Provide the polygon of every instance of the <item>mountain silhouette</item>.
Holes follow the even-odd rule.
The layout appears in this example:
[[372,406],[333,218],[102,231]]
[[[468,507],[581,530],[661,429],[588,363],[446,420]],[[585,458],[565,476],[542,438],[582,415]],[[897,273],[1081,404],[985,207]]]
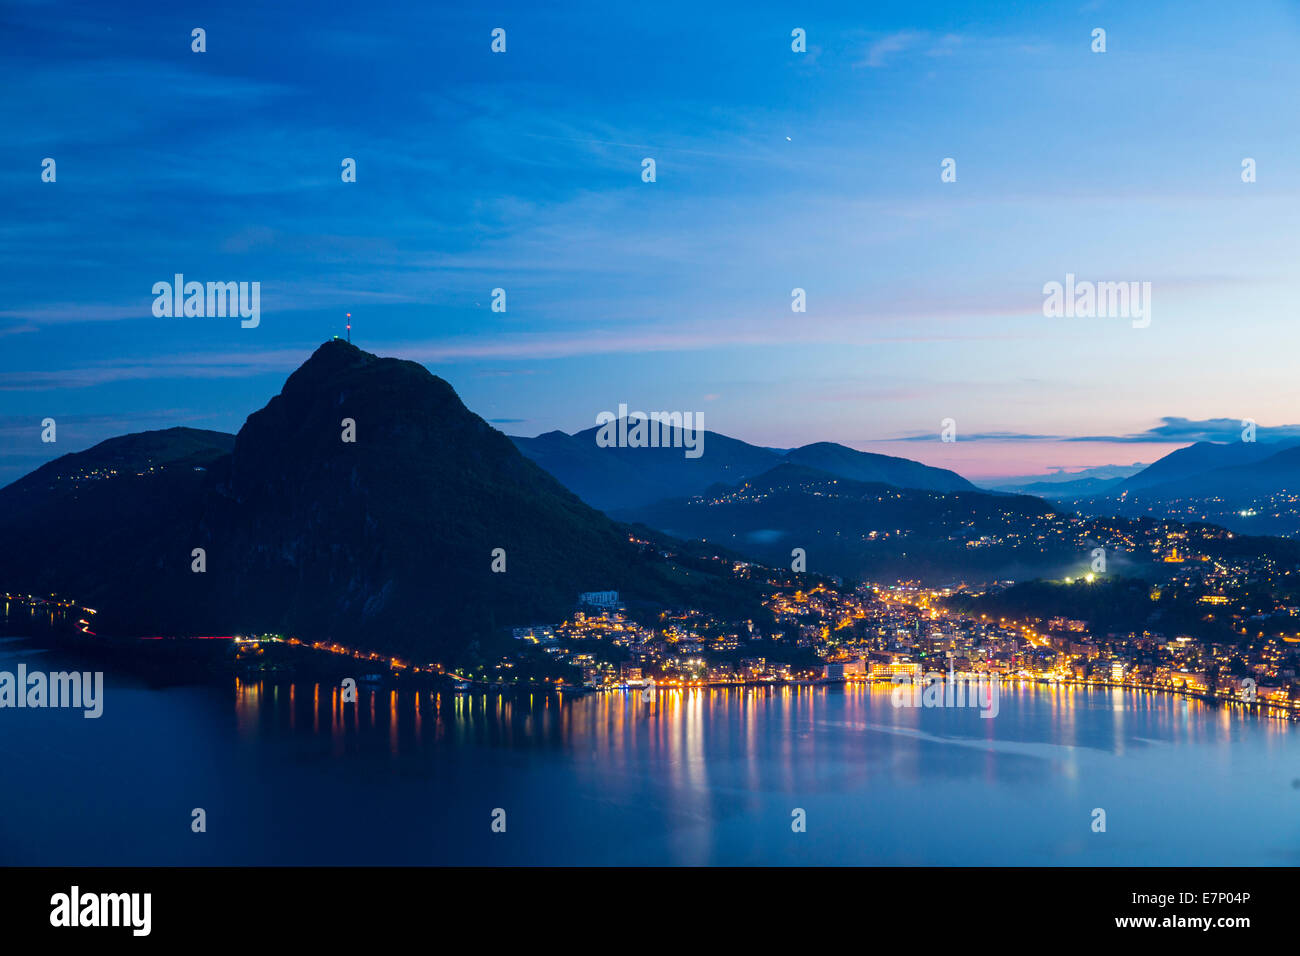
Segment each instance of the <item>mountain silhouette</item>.
[[1158,486],[1186,480],[1219,469],[1250,465],[1274,455],[1285,446],[1253,442],[1216,443],[1200,441],[1162,457],[1140,472],[1105,490],[1108,495],[1143,492]]
[[1232,455],[1243,463],[1197,471],[1145,486],[1137,491],[1140,496],[1167,500],[1179,498],[1219,498],[1229,501],[1245,502],[1259,496],[1300,491],[1300,446],[1285,447],[1244,443],[1227,447],[1251,450]]
[[1089,477],[1075,480],[1055,482],[1042,481],[1010,486],[1000,486],[987,490],[1009,493],[1030,495],[1050,500],[1065,500],[1097,495],[1116,489],[1126,479],[1120,478],[1109,478]]
[[880,483],[912,489],[947,492],[977,490],[974,485],[956,473],[949,470],[928,466],[909,459],[863,452],[832,442],[819,442],[794,449],[784,455],[785,461],[815,469],[839,477],[869,483]]
[[698,458],[687,458],[682,447],[639,448],[598,446],[596,439],[600,429],[595,427],[570,435],[557,430],[532,438],[511,438],[520,450],[590,505],[605,511],[642,507],[661,500],[697,495],[716,484],[732,484],[757,476],[784,463],[803,465],[844,478],[933,491],[975,490],[974,486],[956,473],[906,459],[858,451],[839,444],[820,442],[785,451],[756,446],[715,432],[705,431],[702,444],[703,452]]
[[[633,600],[709,604],[726,598],[707,574],[682,575],[653,548],[632,542],[627,531],[582,501],[516,449],[512,441],[467,409],[449,384],[416,363],[371,355],[339,339],[321,345],[234,437],[183,429],[126,436],[56,460],[0,492],[0,538],[12,544],[0,558],[0,579],[8,590],[64,593],[102,610],[96,624],[135,634],[282,633],[409,657],[416,663],[453,660],[472,642],[498,634],[508,625],[558,621],[572,609],[580,591],[617,589]],[[193,550],[202,548],[207,570],[193,571]],[[505,573],[492,571],[495,549],[504,551]],[[343,441],[348,419],[356,441]]]

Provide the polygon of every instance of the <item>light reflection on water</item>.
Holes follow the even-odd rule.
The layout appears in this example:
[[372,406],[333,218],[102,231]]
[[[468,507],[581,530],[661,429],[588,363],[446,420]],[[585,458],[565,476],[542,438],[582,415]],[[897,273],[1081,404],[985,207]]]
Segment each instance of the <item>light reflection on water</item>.
[[[849,727],[883,720],[901,729],[942,722],[955,737],[996,742],[1016,721],[979,718],[977,709],[892,707],[890,685],[878,684],[660,689],[652,704],[623,691],[581,694],[485,691],[458,693],[425,689],[357,687],[355,701],[344,703],[341,687],[312,682],[302,686],[263,679],[234,679],[237,728],[245,736],[297,730],[302,711],[310,711],[312,735],[320,735],[322,712],[328,709],[328,735],[358,739],[382,733],[392,754],[422,746],[427,720],[438,740],[447,735],[457,744],[528,745],[547,740],[567,740],[575,747],[611,757],[632,748],[668,757],[688,774],[702,772],[708,728],[733,727],[741,749],[751,757],[760,752],[758,735],[778,729],[788,737],[809,737],[830,697],[837,699],[836,716]],[[1249,727],[1252,735],[1289,739],[1298,731],[1293,722],[1269,719],[1239,705],[1207,702],[1148,691],[1014,682],[1001,686],[1001,713],[1036,714],[1047,724],[1053,744],[1063,747],[1087,746],[1123,756],[1134,744],[1221,742]],[[1077,719],[1081,707],[1093,718],[1082,739]],[[1105,716],[1106,740],[1097,739],[1100,715]],[[1141,727],[1149,736],[1133,737],[1132,727]]]
[[[502,855],[509,862],[616,862],[607,851],[572,836],[631,819],[640,857],[656,863],[1003,863],[1154,864],[1250,862],[1271,865],[1291,862],[1297,846],[1294,725],[1225,706],[1143,691],[1024,684],[1004,686],[998,718],[980,719],[977,710],[895,708],[887,685],[660,690],[653,704],[620,692],[572,696],[361,689],[359,701],[344,705],[338,688],[312,688],[311,701],[328,695],[335,757],[385,751],[390,761],[421,760],[418,772],[436,775],[465,762],[506,782],[493,799],[498,805],[545,790],[567,795],[557,817],[568,821],[568,835],[557,848],[539,840],[533,856]],[[293,696],[271,708],[266,692],[239,684],[239,726],[266,741],[294,732]],[[798,845],[784,838],[788,814],[794,807],[820,807],[821,832]],[[1105,806],[1113,821],[1107,834],[1091,833],[1089,812]]]

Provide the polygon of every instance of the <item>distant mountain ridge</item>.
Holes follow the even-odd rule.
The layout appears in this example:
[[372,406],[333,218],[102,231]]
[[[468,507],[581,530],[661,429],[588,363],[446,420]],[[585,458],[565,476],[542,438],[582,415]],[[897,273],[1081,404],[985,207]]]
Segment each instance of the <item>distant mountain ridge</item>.
[[1220,469],[1247,466],[1275,455],[1288,445],[1246,442],[1216,443],[1200,441],[1169,454],[1158,460],[1139,473],[1126,479],[1112,489],[1108,489],[1111,493],[1138,492],[1158,486],[1183,481]]
[[708,431],[703,434],[703,454],[697,458],[686,458],[681,447],[644,448],[600,447],[596,442],[599,426],[570,435],[557,430],[532,438],[512,437],[512,441],[525,454],[590,505],[605,511],[642,507],[660,500],[695,495],[718,483],[730,485],[761,474],[784,463],[804,465],[844,478],[933,491],[977,490],[957,473],[906,459],[860,451],[830,442],[820,442],[781,452]]
[[1100,494],[1117,487],[1126,479],[1120,478],[1112,478],[1108,479],[1092,477],[1072,481],[1058,482],[1035,482],[1009,487],[1000,487],[994,490],[1010,493],[1027,494],[1049,499],[1060,500]]
[[1217,442],[1199,441],[1173,451],[1128,477],[1101,478],[1093,477],[1063,481],[1026,482],[994,489],[1036,495],[1050,500],[1071,502],[1094,513],[1105,512],[1107,501],[1142,502],[1152,503],[1192,497],[1201,498],[1245,499],[1290,490],[1300,490],[1300,444],[1293,442]]
[[53,489],[58,481],[66,481],[65,489],[73,487],[77,481],[95,480],[101,472],[116,471],[124,473],[159,467],[188,465],[202,467],[233,450],[236,436],[228,433],[182,427],[148,431],[107,439],[84,451],[66,454],[47,463],[0,490],[5,493],[20,495],[30,494],[38,489]]
[[1206,468],[1167,469],[1148,482],[1134,488],[1122,486],[1112,492],[1132,491],[1139,496],[1165,499],[1193,497],[1211,497],[1243,501],[1261,496],[1286,492],[1300,492],[1300,447],[1243,443],[1224,447],[1237,449],[1227,455],[1216,453],[1193,460],[1193,465],[1204,462],[1236,461],[1238,463]]

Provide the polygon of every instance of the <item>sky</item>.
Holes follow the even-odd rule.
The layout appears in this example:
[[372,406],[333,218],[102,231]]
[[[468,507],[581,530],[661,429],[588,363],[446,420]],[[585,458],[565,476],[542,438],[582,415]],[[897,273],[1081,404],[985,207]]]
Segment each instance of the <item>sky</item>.
[[[455,4],[434,2],[157,4],[7,0],[0,20],[0,486],[54,457],[123,433],[179,425],[235,431],[352,312],[354,342],[372,352],[417,360],[451,383],[470,408],[510,435],[582,430],[622,402],[634,409],[703,412],[706,428],[772,448],[827,440],[952,468],[977,481],[1150,461],[1194,439],[1234,440],[1249,417],[1264,438],[1289,436],[1298,420],[1292,276],[1300,247],[1300,6],[1295,3],[851,3]],[[152,287],[180,272],[187,280],[260,282],[262,319],[255,329],[229,317],[154,316]],[[1149,326],[1121,317],[1045,317],[1044,285],[1067,278],[1150,284]],[[57,443],[40,442],[44,418],[58,422]],[[342,181],[343,159],[356,160],[356,182]],[[954,420],[957,441],[939,440],[944,419]],[[791,311],[793,289],[804,289],[806,312]],[[192,29],[205,30],[206,52],[193,52]],[[55,182],[42,182],[43,159],[55,159]],[[495,28],[505,30],[506,52],[491,51]],[[943,160],[955,160],[956,181],[941,181]],[[505,312],[491,310],[495,288],[505,289]],[[805,31],[806,52],[793,51],[792,30]],[[1095,28],[1105,29],[1106,52],[1093,52]],[[1242,182],[1246,158],[1255,160],[1256,182]],[[655,160],[655,182],[643,182],[644,159]]]

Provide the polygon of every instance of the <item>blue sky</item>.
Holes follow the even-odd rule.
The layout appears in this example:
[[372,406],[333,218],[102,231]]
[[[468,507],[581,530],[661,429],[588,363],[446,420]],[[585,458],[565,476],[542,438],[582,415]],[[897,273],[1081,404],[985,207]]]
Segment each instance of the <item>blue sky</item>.
[[[588,428],[602,410],[629,407],[702,411],[708,428],[771,447],[826,440],[945,465],[975,478],[1148,460],[1247,415],[1267,427],[1297,422],[1291,277],[1300,247],[1300,134],[1293,97],[1300,82],[1300,9],[1293,3],[695,5],[511,4],[366,3],[77,4],[12,1],[0,10],[0,288],[0,482],[114,434],[179,424],[234,431],[352,311],[355,342],[374,352],[414,358],[451,382],[471,408],[513,435]],[[197,281],[260,281],[263,319],[256,330],[224,318],[154,318],[152,284],[180,272]],[[1065,277],[1152,283],[1151,326],[1136,330],[1125,318],[1045,319],[1042,286]],[[38,441],[43,417],[59,421],[58,445]],[[958,442],[938,442],[941,419],[957,420]],[[340,181],[342,158],[357,159],[357,183]],[[790,312],[792,288],[807,290],[807,313]],[[944,157],[957,160],[957,182],[939,181]],[[207,53],[191,52],[192,28],[206,29]],[[1107,53],[1090,51],[1093,28],[1107,30]],[[506,29],[507,53],[490,52],[494,27]],[[42,158],[57,160],[57,182],[41,182]],[[1240,181],[1244,157],[1256,159],[1258,182]],[[495,287],[507,289],[507,313],[489,309]],[[807,53],[791,52],[793,28],[807,31]],[[657,182],[641,182],[643,158],[655,158]]]

